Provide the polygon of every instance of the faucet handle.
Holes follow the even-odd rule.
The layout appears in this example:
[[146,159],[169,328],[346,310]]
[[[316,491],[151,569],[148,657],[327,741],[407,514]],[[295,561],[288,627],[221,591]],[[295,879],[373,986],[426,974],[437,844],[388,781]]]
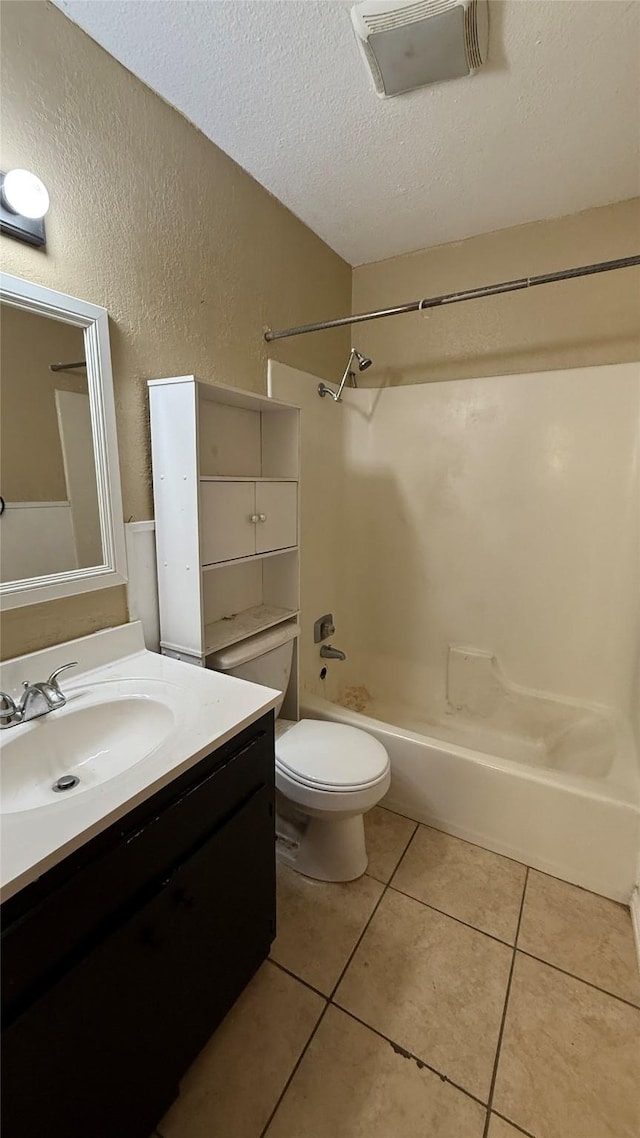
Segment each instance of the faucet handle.
[[18,712],[17,706],[13,698],[8,693],[0,692],[0,721],[4,725],[8,725],[8,723]]
[[63,672],[76,666],[78,662],[70,662],[63,665],[54,670],[48,678],[47,683],[60,692],[60,689],[56,678]]

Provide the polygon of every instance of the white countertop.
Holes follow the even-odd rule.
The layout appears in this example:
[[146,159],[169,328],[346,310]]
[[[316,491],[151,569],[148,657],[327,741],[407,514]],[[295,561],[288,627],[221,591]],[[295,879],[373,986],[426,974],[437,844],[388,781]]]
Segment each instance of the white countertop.
[[170,737],[141,762],[85,791],[38,808],[2,814],[0,840],[1,900],[7,899],[210,753],[277,705],[280,692],[146,651],[140,623],[134,622],[0,664],[0,689],[16,697],[25,678],[32,682],[44,680],[56,666],[77,659],[78,667],[62,676],[60,682],[68,701],[67,706],[30,723],[5,730],[0,734],[0,789],[2,780],[2,747],[18,732],[35,728],[46,738],[48,721],[66,714],[87,690],[87,685],[114,684],[138,680],[148,688],[156,681],[173,686],[179,718]]

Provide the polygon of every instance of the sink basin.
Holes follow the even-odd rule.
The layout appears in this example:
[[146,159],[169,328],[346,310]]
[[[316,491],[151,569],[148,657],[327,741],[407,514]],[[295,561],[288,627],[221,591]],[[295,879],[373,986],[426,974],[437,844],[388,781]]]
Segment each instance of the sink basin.
[[4,732],[2,740],[2,813],[14,813],[44,807],[58,807],[79,795],[96,788],[148,759],[174,735],[181,717],[178,693],[171,684],[119,680],[76,689],[70,696],[64,708]]
[[73,672],[64,675],[61,686],[67,700],[64,707],[24,724],[18,724],[0,732],[0,898],[3,902],[124,816],[276,706],[281,693],[145,649],[141,623],[132,622],[0,663],[0,690],[18,699],[25,679],[44,678],[68,660],[79,661]]

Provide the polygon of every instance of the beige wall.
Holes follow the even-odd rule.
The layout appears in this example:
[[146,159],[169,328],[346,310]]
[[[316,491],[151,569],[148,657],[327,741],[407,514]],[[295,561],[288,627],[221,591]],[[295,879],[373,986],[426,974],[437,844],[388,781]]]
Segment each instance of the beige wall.
[[[432,310],[423,315],[415,313],[368,323],[353,329],[353,342],[374,360],[375,365],[362,378],[363,385],[380,386],[589,366],[640,360],[640,268],[632,268]],[[635,254],[640,250],[640,198],[549,221],[516,227],[356,268],[353,273],[353,312],[361,312],[473,287]]]
[[[316,236],[189,123],[118,64],[56,9],[44,3],[7,0],[0,6],[2,41],[2,169],[20,165],[36,170],[52,196],[45,252],[2,237],[4,270],[104,306],[109,310],[125,517],[141,520],[152,515],[146,388],[146,378],[195,372],[203,379],[265,391],[267,347],[262,336],[264,325],[286,326],[350,311],[351,269]],[[123,589],[116,589],[4,614],[1,653],[9,656],[127,619]],[[341,369],[349,346],[349,329],[272,345],[272,356],[332,379]]]
[[85,370],[51,373],[49,363],[78,361],[84,358],[84,339],[82,330],[55,320],[2,304],[0,310],[0,486],[5,501],[62,501],[68,498],[55,400],[55,389],[87,394],[87,379]]

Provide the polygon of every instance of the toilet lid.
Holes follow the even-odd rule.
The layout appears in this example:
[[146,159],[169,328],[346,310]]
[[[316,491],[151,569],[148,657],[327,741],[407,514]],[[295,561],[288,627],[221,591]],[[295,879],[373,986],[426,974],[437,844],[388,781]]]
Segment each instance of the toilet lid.
[[312,786],[340,789],[366,786],[377,781],[386,773],[389,763],[387,752],[382,744],[372,736],[359,729],[344,725],[316,720],[302,720],[276,739],[276,760],[278,765],[295,779]]

